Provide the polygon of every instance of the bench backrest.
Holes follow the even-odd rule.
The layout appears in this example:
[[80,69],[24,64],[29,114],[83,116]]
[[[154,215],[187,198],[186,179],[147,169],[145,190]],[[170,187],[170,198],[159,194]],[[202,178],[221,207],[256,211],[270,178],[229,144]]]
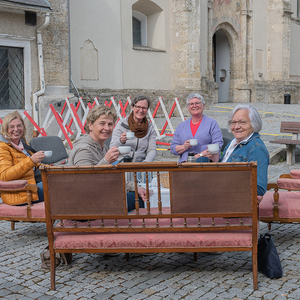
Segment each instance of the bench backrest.
[[[234,223],[234,229],[239,230],[252,229],[257,236],[257,182],[256,163],[211,163],[195,164],[170,162],[160,163],[124,163],[114,166],[58,167],[45,166],[41,169],[44,188],[47,229],[52,232],[57,231],[68,231],[72,229],[64,227],[64,221],[60,221],[61,227],[58,229],[53,226],[55,220],[100,220],[101,226],[98,221],[93,228],[93,222],[88,221],[84,229],[82,223],[79,227],[77,221],[73,222],[74,230],[105,232],[160,231],[185,230],[196,231],[207,230],[207,226],[212,230],[230,229],[229,218],[240,218],[238,224]],[[145,209],[139,209],[137,204],[134,213],[127,213],[125,182],[126,172],[133,172],[136,180],[136,172],[146,172],[146,184],[147,192],[149,196],[149,185],[147,172],[153,172],[157,174],[158,188],[158,208],[151,208],[148,195]],[[160,188],[160,175],[168,171],[169,175],[171,208],[162,208]],[[215,218],[224,218],[228,221],[216,225]],[[251,218],[250,224],[244,225],[243,218]],[[202,220],[210,220],[203,224]],[[136,195],[138,186],[136,181]],[[191,222],[186,221],[189,218]]]
[[283,133],[288,133],[299,134],[300,132],[300,122],[296,122],[282,121],[281,123],[280,132]]

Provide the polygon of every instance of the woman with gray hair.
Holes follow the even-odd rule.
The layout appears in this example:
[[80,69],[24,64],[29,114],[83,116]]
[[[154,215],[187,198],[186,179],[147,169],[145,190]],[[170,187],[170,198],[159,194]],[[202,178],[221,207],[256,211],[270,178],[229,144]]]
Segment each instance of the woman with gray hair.
[[228,131],[233,133],[234,138],[226,147],[223,153],[222,162],[244,162],[257,161],[257,195],[263,196],[266,191],[268,178],[267,176],[269,161],[269,154],[267,149],[258,132],[262,129],[262,121],[256,108],[251,105],[237,105],[231,113],[228,120]]
[[[222,132],[215,120],[203,114],[203,111],[205,106],[205,102],[202,96],[196,93],[192,93],[187,98],[186,102],[188,110],[191,114],[191,118],[179,124],[176,129],[171,145],[171,152],[175,155],[179,155],[179,162],[183,162],[187,160],[188,154],[190,152],[195,152],[196,162],[207,162],[211,159],[218,161],[220,156],[211,156],[207,149],[207,144],[218,144],[220,150],[223,144]],[[196,145],[191,145],[191,139],[196,140]]]

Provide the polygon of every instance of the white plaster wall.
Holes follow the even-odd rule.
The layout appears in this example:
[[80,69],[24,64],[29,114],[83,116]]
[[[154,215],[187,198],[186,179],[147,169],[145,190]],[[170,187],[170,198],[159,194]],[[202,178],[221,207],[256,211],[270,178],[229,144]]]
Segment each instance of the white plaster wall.
[[[132,44],[132,4],[136,2],[136,0],[129,0],[121,2],[122,34],[123,68],[123,88],[128,89],[172,89],[171,74],[171,54],[170,39],[169,0],[160,0],[152,1],[163,9],[163,12],[158,19],[157,26],[154,33],[159,33],[160,25],[164,25],[164,32],[163,32],[155,38],[147,37],[152,39],[153,44],[153,48],[157,48],[165,52],[146,51],[133,49]],[[153,18],[157,17],[156,13],[152,17]]]
[[[148,39],[151,39],[152,47],[166,52],[157,52],[137,50],[133,50],[132,39],[132,5],[137,0],[89,0],[87,1],[77,0],[70,1],[71,45],[71,66],[72,78],[77,88],[116,89],[129,89],[133,88],[148,89],[171,89],[171,77],[170,56],[171,58],[169,31],[169,0],[157,0],[153,1],[163,9],[163,14],[155,14],[150,17],[156,24],[154,37],[148,34]],[[94,45],[98,53],[99,80],[82,80],[80,74],[80,49],[86,40],[90,40]],[[159,33],[162,27],[164,27],[164,32]]]
[[[86,1],[78,0],[70,0],[70,22],[71,66],[72,78],[77,88],[89,87],[90,88],[104,88],[119,89],[123,88],[122,73],[122,44],[121,40],[122,36],[121,30],[120,9],[120,0],[90,0]],[[98,51],[98,56],[99,80],[81,80],[80,63],[80,49],[86,40],[90,40]]]
[[292,17],[297,18],[297,1],[299,0],[290,0],[291,6],[291,10],[293,13]]
[[[268,51],[267,44],[267,17],[266,17],[268,13],[267,8],[267,1],[254,1],[253,4],[253,59],[254,57],[253,64],[253,71],[255,80],[268,80],[267,65],[267,55]],[[259,57],[257,57],[257,52],[262,50],[262,64]],[[263,74],[260,78],[259,73]]]

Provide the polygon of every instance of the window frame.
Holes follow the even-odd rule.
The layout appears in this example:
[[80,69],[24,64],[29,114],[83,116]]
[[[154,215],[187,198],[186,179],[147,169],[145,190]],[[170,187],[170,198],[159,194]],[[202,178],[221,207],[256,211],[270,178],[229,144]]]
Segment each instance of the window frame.
[[[23,52],[24,80],[24,109],[18,109],[17,111],[21,113],[25,111],[31,112],[32,108],[31,101],[30,102],[31,94],[31,49],[30,45],[31,41],[35,39],[34,37],[28,37],[16,36],[5,34],[0,34],[0,45],[4,47],[11,47],[22,48]],[[15,111],[15,109],[6,109],[4,110],[0,110],[0,118],[4,117],[8,113]]]
[[[132,11],[132,19],[133,17],[137,19],[141,22],[141,45],[135,45],[137,46],[141,46],[148,47],[147,42],[147,16],[137,11],[133,10]],[[133,28],[132,31],[133,33]],[[135,46],[134,44],[133,46]],[[133,45],[133,42],[132,43]]]

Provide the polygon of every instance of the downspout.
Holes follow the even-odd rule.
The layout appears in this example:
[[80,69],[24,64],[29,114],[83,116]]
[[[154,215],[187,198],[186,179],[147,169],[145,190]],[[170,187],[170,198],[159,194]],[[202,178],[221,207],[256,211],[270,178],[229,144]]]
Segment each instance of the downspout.
[[40,87],[41,89],[33,94],[33,118],[36,123],[39,124],[39,112],[38,97],[44,94],[45,92],[45,86],[44,71],[43,58],[42,37],[41,31],[46,27],[49,25],[50,18],[50,14],[51,13],[47,12],[45,18],[45,22],[41,26],[37,28],[37,37],[38,57],[39,67]]

